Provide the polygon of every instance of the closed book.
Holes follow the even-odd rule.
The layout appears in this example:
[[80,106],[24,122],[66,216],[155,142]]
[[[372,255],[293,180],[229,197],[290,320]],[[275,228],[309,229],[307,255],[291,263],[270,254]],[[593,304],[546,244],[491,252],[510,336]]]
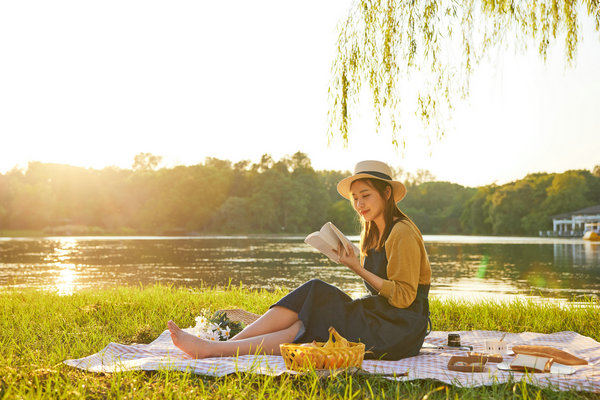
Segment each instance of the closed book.
[[550,369],[553,362],[552,358],[536,356],[529,355],[523,354],[517,354],[515,358],[510,365],[511,369],[519,371],[538,372],[550,372]]

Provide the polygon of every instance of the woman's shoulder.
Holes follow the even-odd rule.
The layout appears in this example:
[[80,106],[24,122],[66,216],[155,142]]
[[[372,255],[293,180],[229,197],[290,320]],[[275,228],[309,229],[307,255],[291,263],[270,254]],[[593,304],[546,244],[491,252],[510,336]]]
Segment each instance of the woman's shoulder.
[[410,236],[414,237],[418,239],[421,238],[420,232],[414,223],[410,219],[406,218],[401,219],[397,220],[392,228],[388,237],[388,241],[396,240],[402,237]]

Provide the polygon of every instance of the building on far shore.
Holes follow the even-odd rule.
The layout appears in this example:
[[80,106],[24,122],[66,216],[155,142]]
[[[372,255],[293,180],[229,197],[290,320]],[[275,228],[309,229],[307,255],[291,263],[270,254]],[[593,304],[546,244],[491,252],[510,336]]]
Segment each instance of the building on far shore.
[[597,206],[590,207],[567,213],[565,213],[553,216],[553,231],[540,231],[540,236],[582,237],[586,231],[592,231],[600,233],[600,205],[595,205]]

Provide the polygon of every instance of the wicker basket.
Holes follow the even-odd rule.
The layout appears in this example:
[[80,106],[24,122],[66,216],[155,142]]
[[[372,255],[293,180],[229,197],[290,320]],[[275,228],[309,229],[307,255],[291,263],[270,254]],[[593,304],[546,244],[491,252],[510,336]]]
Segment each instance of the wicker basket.
[[329,339],[327,343],[319,342],[300,344],[285,343],[280,345],[280,352],[284,359],[285,364],[288,369],[301,372],[312,369],[333,369],[355,367],[361,367],[365,352],[365,345],[361,343],[347,342],[333,327],[329,327]]
[[225,313],[226,315],[231,321],[244,323],[245,325],[249,325],[258,319],[261,315],[255,314],[242,309],[222,309],[217,311],[217,313]]

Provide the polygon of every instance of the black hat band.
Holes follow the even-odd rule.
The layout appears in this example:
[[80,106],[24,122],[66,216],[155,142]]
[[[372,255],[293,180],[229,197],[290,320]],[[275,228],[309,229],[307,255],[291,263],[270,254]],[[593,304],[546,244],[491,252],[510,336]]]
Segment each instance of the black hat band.
[[358,174],[369,174],[382,179],[389,180],[391,181],[392,179],[389,175],[376,171],[362,171],[357,173]]

